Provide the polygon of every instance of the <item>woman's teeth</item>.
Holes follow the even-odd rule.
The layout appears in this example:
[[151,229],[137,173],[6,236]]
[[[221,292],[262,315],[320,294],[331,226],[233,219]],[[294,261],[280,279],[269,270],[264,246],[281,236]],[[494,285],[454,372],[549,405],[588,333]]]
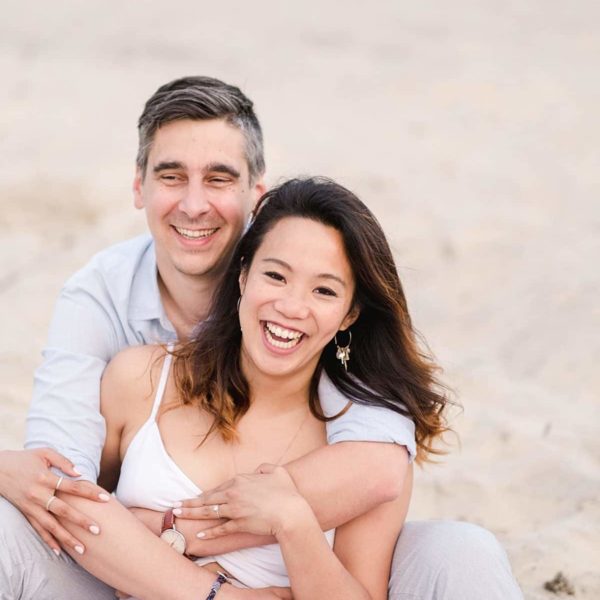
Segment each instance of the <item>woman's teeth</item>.
[[174,226],[175,230],[181,235],[186,238],[191,239],[199,239],[207,237],[211,235],[216,232],[218,228],[207,229],[197,230],[192,230],[178,227]]
[[271,323],[267,322],[264,327],[265,334],[269,343],[278,348],[285,349],[291,348],[298,344],[304,334],[301,332],[287,329]]

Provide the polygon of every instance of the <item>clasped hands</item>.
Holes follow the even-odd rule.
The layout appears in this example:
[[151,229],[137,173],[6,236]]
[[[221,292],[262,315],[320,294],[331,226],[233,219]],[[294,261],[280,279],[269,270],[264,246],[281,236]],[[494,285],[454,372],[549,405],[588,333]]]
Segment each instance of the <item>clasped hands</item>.
[[197,537],[206,540],[241,532],[276,537],[287,528],[299,524],[310,509],[309,505],[299,493],[290,475],[284,467],[264,463],[251,474],[240,474],[221,485],[194,498],[175,503],[174,514],[180,519],[188,519],[213,520],[217,518],[226,520],[220,524],[197,533]]

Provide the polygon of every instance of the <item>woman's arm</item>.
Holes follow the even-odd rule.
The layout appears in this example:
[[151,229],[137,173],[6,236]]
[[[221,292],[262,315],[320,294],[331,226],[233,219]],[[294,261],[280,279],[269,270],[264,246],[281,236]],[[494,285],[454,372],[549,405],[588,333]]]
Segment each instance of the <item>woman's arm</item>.
[[[344,442],[321,448],[285,465],[298,490],[310,505],[322,529],[326,530],[341,525],[382,504],[398,498],[404,488],[409,467],[406,448],[397,444],[373,442]],[[179,526],[190,545],[190,552],[201,557],[274,542],[274,538],[256,537],[242,531],[235,519],[228,522],[227,527],[218,538],[208,537],[197,539],[195,534],[206,528],[201,520],[214,518],[214,512],[204,509],[205,505],[213,504],[214,495],[228,489],[231,494],[243,493],[240,488],[246,480],[236,478],[213,490],[205,492],[200,498],[186,500],[183,504]]]
[[385,503],[341,527],[336,532],[335,554],[331,549],[311,508],[297,490],[285,469],[270,465],[262,465],[257,474],[250,476],[238,476],[239,484],[233,493],[229,490],[213,493],[209,502],[219,504],[221,515],[235,519],[206,532],[208,539],[226,532],[234,520],[238,530],[261,535],[273,534],[280,544],[290,579],[295,600],[313,600],[317,598],[352,600],[384,600],[387,596],[387,585],[394,546],[407,513],[412,485],[412,469],[408,468],[408,474],[404,488],[399,498],[391,502]]
[[[206,598],[215,579],[215,574],[198,566],[175,551],[152,533],[114,498],[102,505],[82,498],[59,493],[60,497],[76,508],[87,511],[96,519],[102,530],[102,536],[96,536],[67,522],[62,523],[69,531],[80,536],[87,549],[83,555],[69,551],[70,555],[89,572],[109,585],[142,600],[197,600]],[[218,596],[219,600],[275,600],[279,598],[290,598],[283,592],[240,590],[227,584],[222,587]]]

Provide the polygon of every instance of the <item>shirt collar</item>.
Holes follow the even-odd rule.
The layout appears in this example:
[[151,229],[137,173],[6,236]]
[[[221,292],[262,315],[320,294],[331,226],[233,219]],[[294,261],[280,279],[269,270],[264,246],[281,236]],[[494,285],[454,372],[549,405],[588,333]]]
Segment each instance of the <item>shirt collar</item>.
[[168,331],[174,332],[174,329],[167,316],[162,303],[158,283],[158,274],[154,241],[150,238],[149,243],[142,254],[133,275],[129,307],[131,319],[146,321],[157,320]]

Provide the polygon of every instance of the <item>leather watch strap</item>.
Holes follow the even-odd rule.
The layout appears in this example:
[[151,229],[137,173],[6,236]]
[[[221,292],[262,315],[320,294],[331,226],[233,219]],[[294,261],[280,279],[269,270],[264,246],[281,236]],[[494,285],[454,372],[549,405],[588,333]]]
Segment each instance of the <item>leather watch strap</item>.
[[175,517],[173,513],[173,508],[167,510],[164,514],[163,519],[161,533],[162,533],[169,529],[175,529],[174,525]]

